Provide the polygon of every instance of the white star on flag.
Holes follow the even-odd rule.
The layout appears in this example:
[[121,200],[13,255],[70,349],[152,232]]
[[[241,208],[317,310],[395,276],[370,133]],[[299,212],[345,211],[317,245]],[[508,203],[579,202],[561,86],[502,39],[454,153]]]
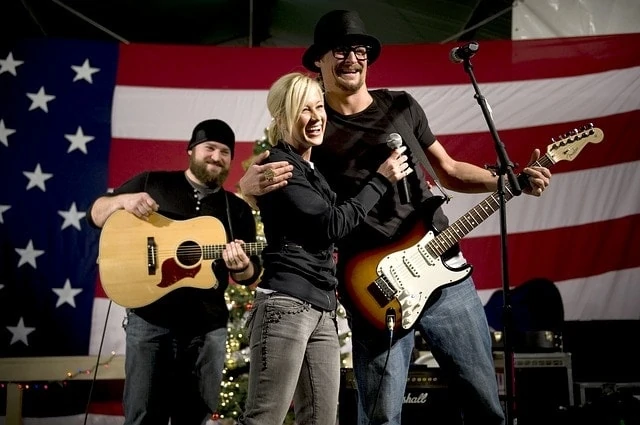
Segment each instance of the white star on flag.
[[44,254],[45,250],[40,250],[34,249],[32,240],[29,241],[25,249],[16,248],[15,251],[20,255],[20,259],[18,263],[17,267],[21,267],[23,265],[28,263],[35,269],[37,269],[36,260],[37,257]]
[[95,137],[84,134],[82,129],[79,125],[75,134],[65,134],[64,137],[71,143],[66,153],[69,153],[77,149],[82,151],[83,153],[87,154],[86,144],[91,141],[95,139]]
[[16,132],[16,130],[15,129],[11,129],[6,127],[3,119],[0,119],[0,142],[3,144],[8,147],[8,136],[9,136]]
[[100,71],[100,69],[91,67],[89,63],[89,59],[85,59],[85,60],[82,66],[72,65],[71,67],[76,73],[75,78],[74,76],[73,82],[83,79],[92,84],[93,83],[92,78],[92,74]]
[[29,93],[25,94],[33,101],[29,108],[29,111],[39,108],[48,113],[48,108],[47,103],[57,97],[53,95],[47,95],[43,86],[42,86],[37,93]]
[[23,173],[29,180],[26,189],[27,190],[37,186],[44,192],[46,192],[45,181],[53,177],[53,174],[49,173],[43,173],[39,162],[33,172],[29,172],[25,171]]
[[81,230],[80,220],[86,216],[86,212],[79,212],[77,209],[76,204],[74,201],[68,211],[58,211],[58,214],[62,216],[64,219],[61,229],[65,229],[67,227],[72,226],[76,228],[77,230]]
[[23,61],[14,60],[12,52],[10,52],[5,60],[0,59],[0,75],[4,73],[4,72],[8,72],[17,77],[17,72],[16,68],[24,63]]
[[0,224],[3,224],[4,222],[3,213],[10,209],[12,207],[9,205],[1,205],[0,203]]
[[62,304],[66,303],[70,305],[75,308],[76,306],[74,297],[82,291],[82,289],[75,289],[71,287],[70,281],[68,278],[65,282],[64,287],[60,288],[52,288],[52,290],[58,297],[56,304],[56,308],[60,307]]
[[26,327],[24,323],[23,317],[20,317],[18,324],[15,326],[6,326],[7,329],[12,333],[12,337],[9,345],[12,345],[17,342],[21,341],[28,346],[28,341],[27,336],[37,328],[33,327]]

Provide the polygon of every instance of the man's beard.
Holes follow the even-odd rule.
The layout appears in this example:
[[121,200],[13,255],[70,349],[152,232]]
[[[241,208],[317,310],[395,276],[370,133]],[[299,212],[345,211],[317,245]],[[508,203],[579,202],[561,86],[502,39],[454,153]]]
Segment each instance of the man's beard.
[[341,90],[345,92],[351,93],[355,93],[362,87],[364,83],[364,79],[360,70],[358,74],[359,78],[355,81],[352,80],[346,81],[342,78],[340,78],[343,74],[341,73],[339,68],[335,70],[335,83],[337,87]]
[[227,178],[229,173],[229,169],[224,167],[221,163],[216,163],[221,169],[220,173],[215,173],[207,169],[208,162],[199,162],[191,158],[189,167],[195,177],[206,186],[213,189],[222,186],[224,182]]

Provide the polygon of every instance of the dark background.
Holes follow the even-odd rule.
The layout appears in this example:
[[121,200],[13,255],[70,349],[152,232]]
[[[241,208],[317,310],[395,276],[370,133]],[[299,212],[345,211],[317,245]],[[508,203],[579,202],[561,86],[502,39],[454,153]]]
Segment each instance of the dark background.
[[302,0],[3,0],[0,4],[0,29],[3,40],[27,36],[43,36],[158,43],[245,46],[305,46],[311,44],[314,24],[320,16],[332,9],[358,10],[365,23],[368,31],[380,38],[383,43],[413,43],[464,40],[511,39],[511,0],[356,0],[336,1]]

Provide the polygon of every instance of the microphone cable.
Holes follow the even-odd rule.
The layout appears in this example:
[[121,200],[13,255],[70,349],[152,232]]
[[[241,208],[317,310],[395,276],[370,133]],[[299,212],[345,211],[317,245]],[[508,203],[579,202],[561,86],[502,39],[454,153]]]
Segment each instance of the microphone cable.
[[395,325],[395,309],[389,308],[386,313],[386,322],[387,330],[389,334],[389,348],[388,346],[386,357],[382,371],[371,411],[369,415],[369,420],[368,424],[371,425],[373,418],[377,405],[384,376],[390,356],[391,351],[393,343],[393,336]]
[[100,358],[107,329],[108,322],[110,310],[111,310],[112,300],[110,299],[109,301],[105,319],[105,322],[96,358],[96,362],[93,373],[89,390],[87,402],[85,410],[83,425],[87,425],[88,418],[92,401],[93,390],[96,383],[97,379],[98,370],[100,366]]

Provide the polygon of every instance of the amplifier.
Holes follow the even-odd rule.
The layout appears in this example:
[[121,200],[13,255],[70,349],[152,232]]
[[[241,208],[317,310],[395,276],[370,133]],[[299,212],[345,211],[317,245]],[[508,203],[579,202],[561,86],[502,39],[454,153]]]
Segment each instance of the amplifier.
[[[574,405],[573,384],[571,361],[571,353],[551,352],[549,353],[514,353],[515,385],[514,399],[516,410],[515,415],[518,419],[518,425],[538,425]],[[412,364],[409,371],[404,397],[402,417],[402,425],[411,425],[420,423],[428,416],[430,425],[461,425],[460,413],[456,409],[446,381],[439,368]],[[339,404],[339,414],[340,424],[357,424],[356,386],[353,370],[344,367],[341,371],[341,382]],[[501,400],[504,408],[506,400],[506,391],[504,371],[504,352],[494,352],[494,361]]]
[[578,390],[578,405],[584,405],[590,403],[597,403],[606,398],[613,399],[617,397],[621,399],[628,398],[634,398],[640,401],[640,382],[623,382],[619,383],[605,382],[577,382],[576,386]]
[[[425,415],[428,415],[430,425],[462,425],[461,414],[454,409],[452,400],[449,396],[448,386],[439,369],[422,365],[411,365],[407,379],[401,420],[403,425],[411,425],[424,422]],[[351,368],[341,368],[341,383],[339,401],[339,423],[349,425],[358,423],[357,419],[356,388],[355,377]]]
[[[411,365],[407,381],[407,387],[415,390],[426,389],[446,389],[447,385],[441,373],[439,368],[428,367],[423,365]],[[349,368],[341,368],[341,387],[347,389],[355,389],[356,387],[355,379],[353,369]]]
[[[515,381],[514,390],[515,415],[518,419],[518,425],[537,425],[557,416],[561,412],[565,411],[574,405],[574,389],[571,357],[571,353],[561,352],[551,352],[547,353],[514,353],[514,377]],[[504,352],[494,352],[494,360],[500,395],[504,406],[506,401],[506,391],[504,369]]]

